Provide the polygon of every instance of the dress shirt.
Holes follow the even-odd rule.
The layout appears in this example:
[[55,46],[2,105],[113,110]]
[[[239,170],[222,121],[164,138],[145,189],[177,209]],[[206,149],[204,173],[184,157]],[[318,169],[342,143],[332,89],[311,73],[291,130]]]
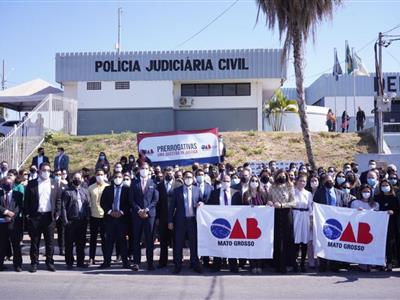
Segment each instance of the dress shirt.
[[43,156],[39,155],[37,159],[37,167],[40,168],[40,166],[43,162]]
[[199,185],[200,190],[202,197],[204,195],[205,187],[205,183],[204,182]]
[[120,200],[122,185],[118,186],[114,186],[114,198],[112,208],[113,211],[120,211]]
[[102,194],[106,186],[109,186],[109,184],[104,183],[100,185],[96,183],[95,183],[88,187],[90,196],[91,210],[91,216],[95,218],[103,218],[104,214],[104,212],[100,205],[100,202]]
[[166,191],[168,192],[166,193],[169,193],[172,187],[172,182],[174,181],[170,180],[172,181],[164,181]]
[[187,187],[186,185],[184,188],[184,195],[185,209],[185,213],[186,217],[194,217],[193,201],[192,192],[192,186]]
[[225,191],[226,193],[229,207],[231,204],[231,198],[232,198],[231,196],[230,189],[224,190],[221,187],[219,198],[219,204],[223,206],[225,205]]
[[50,195],[51,195],[51,179],[43,180],[40,177],[38,180],[38,187],[39,199],[38,212],[40,213],[44,213],[49,212],[52,210],[51,203]]

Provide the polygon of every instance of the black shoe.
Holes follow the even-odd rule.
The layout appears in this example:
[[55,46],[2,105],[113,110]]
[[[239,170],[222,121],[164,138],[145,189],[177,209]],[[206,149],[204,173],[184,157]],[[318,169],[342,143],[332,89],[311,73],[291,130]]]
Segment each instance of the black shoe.
[[155,269],[153,264],[149,264],[147,267],[147,270],[150,271],[154,271]]
[[392,264],[390,263],[388,264],[387,264],[386,268],[386,272],[392,272]]
[[299,271],[299,267],[297,262],[296,262],[293,267],[293,271],[296,273],[300,272]]
[[68,265],[66,266],[67,270],[72,270],[73,269],[73,265]]
[[32,264],[30,269],[29,272],[33,273],[37,272],[37,265],[36,264]]
[[175,266],[173,272],[173,274],[179,274],[181,271],[181,267],[179,267]]
[[123,268],[126,269],[131,269],[131,266],[128,261],[127,261],[123,263]]
[[167,265],[166,263],[161,263],[163,264],[159,263],[157,267],[159,269],[165,268]]
[[229,270],[234,273],[239,273],[239,271],[238,267],[234,267]]
[[116,258],[114,262],[118,262],[116,263],[121,262],[121,256],[117,255],[119,256],[116,256]]
[[306,273],[307,271],[307,269],[304,263],[301,263],[300,265],[300,269],[302,273]]
[[14,266],[14,271],[17,272],[22,272],[22,267],[20,266],[16,266],[15,268]]
[[101,269],[105,269],[110,268],[110,263],[104,263],[106,262],[103,263],[97,268]]
[[131,270],[136,272],[139,271],[139,265],[137,264],[133,264],[131,268]]
[[60,250],[59,253],[60,256],[65,256],[64,251],[62,250]]
[[0,271],[3,271],[8,270],[8,267],[3,265],[0,266]]
[[78,266],[76,267],[81,268],[88,268],[88,264],[82,263],[80,263],[76,265]]
[[196,266],[192,269],[196,272],[199,273],[203,273],[203,269],[199,264],[198,266]]
[[210,270],[211,273],[216,273],[220,271],[220,268],[218,267],[214,267],[210,268]]
[[54,265],[49,263],[50,264],[46,264],[47,268],[47,270],[51,272],[55,272],[56,270]]

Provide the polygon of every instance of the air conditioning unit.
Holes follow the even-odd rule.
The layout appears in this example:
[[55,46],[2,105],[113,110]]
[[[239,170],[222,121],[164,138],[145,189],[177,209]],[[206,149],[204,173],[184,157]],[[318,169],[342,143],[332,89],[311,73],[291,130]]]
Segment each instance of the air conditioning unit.
[[181,97],[178,99],[178,103],[179,107],[191,107],[193,104],[193,100],[194,102],[193,98],[187,97]]

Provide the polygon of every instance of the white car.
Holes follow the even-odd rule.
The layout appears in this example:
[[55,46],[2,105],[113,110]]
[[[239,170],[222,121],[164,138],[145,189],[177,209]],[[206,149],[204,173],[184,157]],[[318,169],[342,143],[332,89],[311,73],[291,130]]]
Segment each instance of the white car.
[[14,126],[14,125],[18,125],[21,121],[17,120],[9,120],[11,121],[7,121],[0,123],[0,137],[2,137],[6,136],[9,132],[13,130]]

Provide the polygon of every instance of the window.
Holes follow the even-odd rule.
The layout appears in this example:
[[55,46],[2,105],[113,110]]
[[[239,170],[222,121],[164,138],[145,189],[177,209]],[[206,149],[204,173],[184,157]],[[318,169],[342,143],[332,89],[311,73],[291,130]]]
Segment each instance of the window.
[[118,90],[126,89],[130,89],[130,82],[128,81],[122,81],[118,82],[115,82],[115,89]]
[[101,90],[101,82],[87,82],[87,90]]
[[201,83],[199,84],[181,84],[181,96],[197,97],[201,97],[230,96],[251,96],[251,83],[231,83],[211,84],[207,84]]

